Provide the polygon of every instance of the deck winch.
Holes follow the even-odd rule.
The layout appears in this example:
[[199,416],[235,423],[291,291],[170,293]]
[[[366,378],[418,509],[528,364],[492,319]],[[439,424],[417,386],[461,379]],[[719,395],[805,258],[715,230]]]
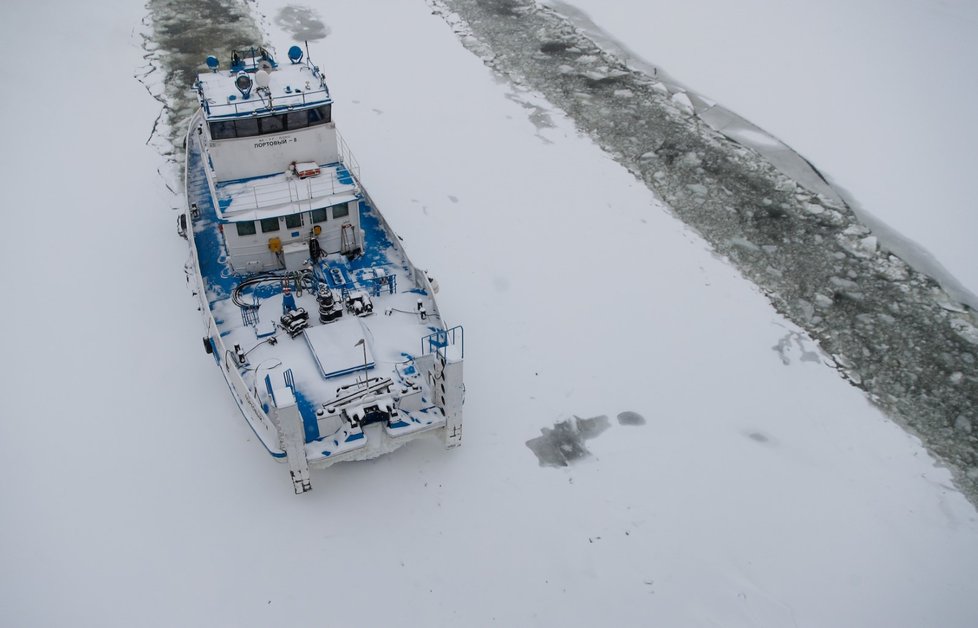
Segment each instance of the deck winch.
[[366,316],[373,313],[373,305],[372,301],[367,293],[361,290],[357,290],[349,293],[346,299],[346,309],[351,313],[358,316]]
[[373,423],[393,421],[398,417],[397,403],[391,390],[394,382],[389,378],[375,377],[337,388],[337,397],[330,402],[324,403],[322,409],[317,411],[317,417],[333,416],[338,412],[342,418],[352,426],[361,427]]
[[281,326],[293,339],[308,327],[308,313],[304,308],[298,307],[283,314],[280,320]]
[[339,306],[333,292],[325,285],[320,285],[318,294],[316,298],[319,305],[319,319],[321,323],[328,323],[334,321],[343,315],[343,311]]
[[281,325],[290,336],[294,338],[305,329],[308,327],[308,313],[304,308],[296,306],[295,299],[289,286],[285,285],[283,289],[282,302],[283,314],[280,319]]

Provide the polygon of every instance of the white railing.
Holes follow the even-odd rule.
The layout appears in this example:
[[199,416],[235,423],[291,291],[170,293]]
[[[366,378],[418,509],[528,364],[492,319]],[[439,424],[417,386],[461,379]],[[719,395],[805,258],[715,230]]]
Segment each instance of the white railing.
[[[344,192],[353,193],[355,189],[355,184],[347,184],[339,182],[339,176],[335,169],[328,169],[320,175],[299,180],[292,179],[256,185],[244,184],[228,184],[223,189],[222,200],[232,201],[224,211],[237,212],[290,203],[296,204],[299,210],[303,210],[302,203],[306,203],[306,211],[312,210],[312,199],[336,195]],[[240,192],[233,189],[237,186],[241,186]]]
[[[264,113],[281,110],[286,111],[292,107],[331,102],[329,91],[325,81],[325,77],[316,65],[312,64],[311,59],[306,58],[298,68],[309,70],[313,79],[319,83],[316,88],[301,91],[297,90],[290,94],[278,95],[273,99],[269,93],[267,106],[264,98],[256,88],[249,99],[235,100],[224,103],[218,103],[210,99],[203,100],[201,104],[208,117],[218,116],[223,117],[237,116],[242,113]],[[260,69],[260,64],[251,56],[251,64],[244,63],[243,67],[249,72]]]
[[248,99],[235,100],[227,103],[210,102],[214,99],[209,99],[203,102],[210,121],[225,117],[232,119],[243,114],[249,114],[253,112],[259,114],[274,112],[284,113],[296,106],[301,106],[317,104],[326,104],[332,102],[328,90],[324,87],[316,90],[297,92],[290,94],[276,96],[272,98],[255,93]]
[[[224,343],[206,295],[206,286],[200,272],[192,219],[189,204],[189,162],[190,142],[195,140],[192,132],[201,116],[201,111],[197,110],[188,128],[184,170],[184,212],[187,222],[190,227],[187,239],[190,247],[191,263],[193,270],[192,279],[197,283],[195,292],[205,325],[207,336],[219,358],[221,369],[241,411],[266,448],[276,457],[283,457],[278,430],[263,410],[257,396],[249,388],[233,363],[232,354]],[[207,158],[201,147],[202,158]],[[205,162],[204,168],[209,168]]]
[[359,164],[349,147],[337,129],[336,135],[340,158],[341,161],[353,175],[357,182],[361,181]]

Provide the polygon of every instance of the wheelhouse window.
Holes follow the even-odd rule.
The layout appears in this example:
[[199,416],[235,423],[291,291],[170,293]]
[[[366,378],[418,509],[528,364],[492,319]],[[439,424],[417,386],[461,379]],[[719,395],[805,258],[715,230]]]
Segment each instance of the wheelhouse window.
[[245,118],[236,120],[235,123],[237,137],[249,137],[259,135],[259,127],[257,118]]
[[261,134],[277,133],[285,130],[285,121],[282,115],[274,115],[259,118],[260,130]]
[[331,105],[323,105],[318,107],[308,110],[308,122],[309,126],[324,124],[331,121]]
[[319,208],[311,211],[311,218],[313,223],[319,223],[327,221],[327,208]]
[[247,221],[243,222],[239,222],[235,223],[238,236],[251,236],[256,234],[256,226],[254,221]]
[[288,228],[298,228],[303,225],[302,214],[287,215],[285,219],[287,229]]
[[236,137],[236,134],[233,121],[220,121],[210,123],[210,130],[211,138],[215,140],[228,139]]
[[294,112],[290,112],[285,115],[287,127],[290,130],[300,129],[308,126],[308,113],[305,111],[296,111]]
[[266,233],[278,231],[280,230],[280,223],[278,217],[274,218],[267,218],[260,221],[261,225],[261,229],[262,233]]
[[332,207],[333,218],[336,219],[345,217],[349,215],[349,207],[346,203],[341,205],[337,205]]
[[212,139],[217,140],[249,137],[295,130],[331,122],[331,105],[327,104],[313,108],[279,114],[238,118],[234,120],[215,121],[209,123]]

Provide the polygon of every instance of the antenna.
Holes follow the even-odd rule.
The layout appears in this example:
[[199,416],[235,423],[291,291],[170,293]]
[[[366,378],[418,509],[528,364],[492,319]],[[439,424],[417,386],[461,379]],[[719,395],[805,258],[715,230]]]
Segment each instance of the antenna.
[[303,55],[303,51],[298,45],[294,45],[289,48],[288,53],[288,57],[293,64],[297,64],[302,61]]
[[206,63],[209,68],[213,71],[217,70],[219,66],[219,61],[217,57],[213,55],[211,55],[206,58]]

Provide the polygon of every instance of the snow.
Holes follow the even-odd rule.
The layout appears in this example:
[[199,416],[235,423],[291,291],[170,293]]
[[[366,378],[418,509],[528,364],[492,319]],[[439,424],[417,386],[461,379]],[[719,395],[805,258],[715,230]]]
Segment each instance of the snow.
[[[389,456],[313,473],[313,492],[294,497],[285,465],[274,464],[241,418],[212,359],[201,351],[202,327],[181,271],[187,245],[174,234],[177,204],[155,171],[169,167],[145,142],[159,106],[130,75],[147,72],[138,43],[142,6],[65,3],[56,11],[25,2],[0,28],[10,50],[31,50],[30,63],[7,65],[8,82],[40,95],[52,92],[35,67],[84,52],[103,82],[80,72],[60,72],[60,91],[92,98],[38,99],[28,123],[8,127],[0,172],[8,210],[2,261],[9,296],[1,315],[6,337],[0,451],[2,514],[0,624],[23,626],[350,624],[481,625],[972,626],[978,624],[978,525],[976,514],[922,447],[841,380],[810,340],[772,310],[766,299],[669,214],[653,195],[545,104],[498,81],[425,4],[388,1],[369,3],[318,2],[314,7],[331,34],[309,45],[335,96],[334,118],[361,161],[365,185],[415,261],[438,277],[440,312],[467,327],[465,445],[451,452],[422,439]],[[592,456],[563,468],[541,467],[526,442],[561,420],[628,413],[644,416],[645,426],[614,425],[586,443]],[[54,152],[66,163],[57,185],[30,165]],[[292,42],[273,25],[270,36],[281,54]],[[23,106],[5,98],[0,106],[9,119]],[[263,2],[258,10],[274,17],[285,4]]]
[[345,340],[364,334],[363,324],[355,316],[348,316],[325,326],[309,328],[303,335],[325,379],[338,374],[373,368],[374,362],[373,352],[369,342],[365,347],[362,342],[355,347]]
[[[295,65],[290,63],[287,56],[283,54],[281,59],[276,59],[278,70],[267,76],[269,80],[268,88],[276,106],[309,104],[317,102],[328,103],[330,99],[327,91],[320,87],[318,78],[306,64]],[[257,91],[246,99],[236,86],[236,77],[222,72],[212,73],[205,72],[200,75],[204,95],[212,101],[208,121],[255,111],[266,107],[266,103]],[[228,70],[229,58],[222,59],[221,70]],[[246,64],[252,68],[250,57]]]
[[222,219],[234,221],[250,220],[287,215],[301,211],[307,211],[314,205],[319,208],[357,200],[355,184],[342,182],[342,177],[349,177],[349,173],[340,165],[318,167],[314,165],[322,173],[318,176],[295,179],[289,172],[252,179],[244,182],[226,182],[215,185],[224,204],[218,211]]
[[848,199],[874,229],[888,236],[890,247],[934,275],[949,273],[978,301],[978,256],[975,245],[978,215],[969,180],[977,167],[978,123],[973,111],[978,110],[978,5],[968,0],[863,1],[749,0],[733,3],[716,0],[696,0],[679,4],[665,0],[544,0],[567,15],[582,10],[613,45],[618,42],[641,68],[651,63],[671,77],[746,118],[801,153],[848,194]]

